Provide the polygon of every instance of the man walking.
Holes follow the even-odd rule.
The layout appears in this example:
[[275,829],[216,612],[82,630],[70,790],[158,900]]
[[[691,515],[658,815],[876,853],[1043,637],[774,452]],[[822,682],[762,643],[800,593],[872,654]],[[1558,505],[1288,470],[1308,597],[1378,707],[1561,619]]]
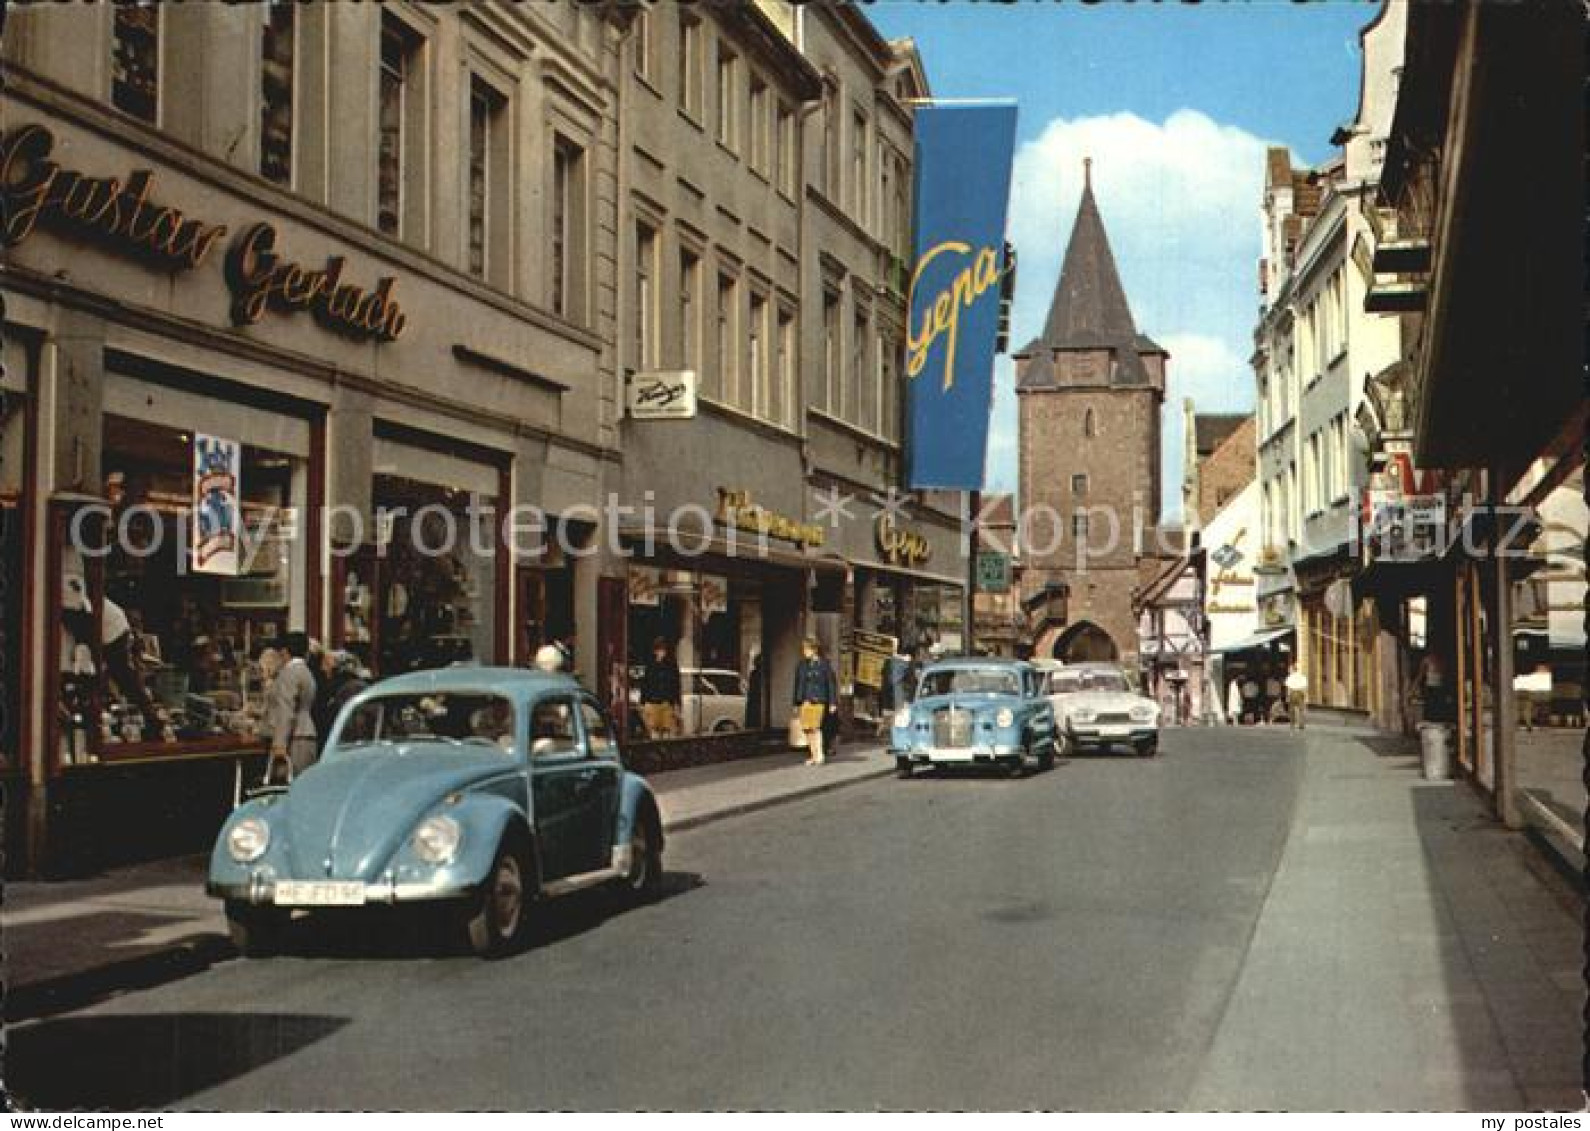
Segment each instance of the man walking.
[[1306,697],[1308,688],[1308,680],[1294,662],[1285,680],[1288,712],[1291,728],[1295,730],[1302,730],[1305,726]]
[[289,781],[309,767],[317,758],[317,735],[313,714],[317,693],[317,681],[310,664],[311,646],[306,633],[296,631],[288,633],[284,641],[284,649],[290,658],[275,675],[266,694],[264,719],[270,740],[270,756],[266,776],[273,777],[278,766],[287,765]]

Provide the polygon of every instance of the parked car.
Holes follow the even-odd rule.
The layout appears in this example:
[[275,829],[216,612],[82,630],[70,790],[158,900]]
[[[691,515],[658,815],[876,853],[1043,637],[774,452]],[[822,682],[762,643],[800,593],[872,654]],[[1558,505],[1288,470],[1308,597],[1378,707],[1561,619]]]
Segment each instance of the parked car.
[[1103,750],[1115,745],[1131,746],[1141,756],[1153,757],[1158,751],[1160,707],[1155,701],[1135,690],[1128,676],[1118,665],[1100,662],[1063,665],[1049,673],[1049,695],[1061,735],[1070,751]]
[[[744,677],[732,669],[709,668],[680,668],[681,700],[680,723],[683,734],[725,733],[742,729],[746,710],[748,691]],[[644,667],[634,666],[630,669],[631,730],[644,738],[644,726],[640,721],[640,684],[644,671]]]
[[1055,757],[1055,718],[1041,674],[1026,662],[994,658],[956,658],[931,663],[921,674],[912,703],[897,710],[892,722],[890,744],[899,777],[910,777],[916,766],[986,764],[1001,766],[1017,776],[1031,763],[1041,769],[1052,768]]
[[238,806],[223,825],[211,855],[207,892],[223,900],[233,940],[245,955],[271,951],[295,909],[426,903],[455,916],[473,950],[486,956],[513,948],[538,900],[577,889],[614,883],[638,898],[653,892],[662,877],[664,843],[658,807],[647,782],[624,768],[612,727],[595,699],[570,676],[507,668],[456,667],[406,674],[379,682],[349,701],[334,723],[323,757],[284,789],[269,790]]

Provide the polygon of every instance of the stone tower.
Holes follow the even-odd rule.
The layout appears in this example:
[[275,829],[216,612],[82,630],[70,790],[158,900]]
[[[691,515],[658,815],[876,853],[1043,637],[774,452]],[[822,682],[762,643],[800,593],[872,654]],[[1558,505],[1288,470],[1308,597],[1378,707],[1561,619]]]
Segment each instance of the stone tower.
[[1160,436],[1167,353],[1135,327],[1091,185],[1091,162],[1085,160],[1081,200],[1042,334],[1015,354],[1018,402],[1020,502],[1027,518],[1022,545],[1024,606],[1033,614],[1033,655],[1066,659],[1136,659],[1138,622],[1132,604],[1145,531],[1156,525],[1160,504]]

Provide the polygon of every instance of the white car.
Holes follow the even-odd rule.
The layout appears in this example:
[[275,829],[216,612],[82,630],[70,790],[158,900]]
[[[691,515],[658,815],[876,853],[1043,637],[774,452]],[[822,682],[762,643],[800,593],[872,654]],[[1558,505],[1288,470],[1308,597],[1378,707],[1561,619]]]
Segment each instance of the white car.
[[1069,751],[1104,750],[1117,745],[1128,746],[1141,756],[1151,757],[1158,753],[1160,708],[1154,700],[1136,691],[1124,671],[1118,665],[1103,663],[1061,665],[1049,674],[1049,697],[1054,707],[1057,728],[1064,737]]
[[685,734],[722,733],[743,729],[748,693],[745,680],[738,672],[727,669],[711,669],[681,668],[682,726]]

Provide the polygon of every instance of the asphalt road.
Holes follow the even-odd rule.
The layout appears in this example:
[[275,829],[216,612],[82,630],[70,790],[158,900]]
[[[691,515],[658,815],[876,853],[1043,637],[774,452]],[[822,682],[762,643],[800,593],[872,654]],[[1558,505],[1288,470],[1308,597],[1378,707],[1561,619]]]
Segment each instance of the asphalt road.
[[31,1105],[224,1109],[1176,1109],[1187,1099],[1231,993],[1286,837],[1303,767],[1300,744],[1283,732],[1189,731],[1168,734],[1160,758],[1082,758],[1024,780],[971,776],[880,780],[688,832],[671,840],[665,897],[636,909],[590,893],[554,906],[529,951],[492,964],[439,950],[409,924],[326,924],[300,932],[293,957],[227,962],[197,976],[9,1031],[7,1086]]

